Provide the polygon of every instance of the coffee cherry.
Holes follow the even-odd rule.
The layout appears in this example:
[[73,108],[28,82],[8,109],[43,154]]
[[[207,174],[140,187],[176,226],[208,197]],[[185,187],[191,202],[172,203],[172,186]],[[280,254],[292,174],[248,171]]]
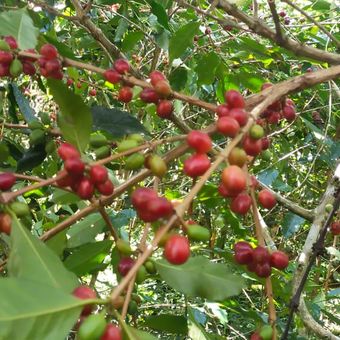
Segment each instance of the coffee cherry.
[[127,241],[125,241],[122,239],[118,239],[116,242],[116,247],[119,253],[120,253],[124,255],[131,255],[133,252],[130,245]]
[[71,78],[67,78],[66,85],[69,86],[73,85],[74,84],[74,80]]
[[228,161],[230,165],[236,165],[242,168],[243,166],[247,161],[247,156],[246,152],[242,149],[237,147],[234,147],[230,152],[228,157]]
[[153,275],[157,273],[157,270],[155,265],[153,261],[154,260],[147,260],[144,264],[144,265],[146,269],[149,274]]
[[167,172],[168,168],[166,163],[160,156],[156,155],[151,155],[146,158],[145,163],[147,163],[147,166],[151,171],[154,175],[160,178],[164,176]]
[[183,170],[185,174],[189,176],[194,178],[203,175],[209,168],[211,164],[211,163],[207,155],[203,154],[195,154],[185,160],[184,162],[184,166]]
[[288,265],[289,264],[289,260],[288,255],[283,252],[279,251],[275,251],[271,253],[270,258],[270,262],[271,266],[281,270],[285,269]]
[[85,169],[85,165],[83,161],[79,158],[67,158],[64,164],[65,169],[70,175],[75,176],[81,176],[83,173]]
[[71,158],[80,158],[80,154],[76,148],[72,145],[67,143],[64,143],[60,145],[57,152],[61,159],[65,160]]
[[13,57],[12,53],[4,51],[1,51],[0,49],[0,63],[3,64],[9,64],[13,61],[14,57]]
[[243,109],[245,106],[245,102],[243,97],[240,92],[239,92],[235,90],[230,90],[225,93],[225,99],[228,104],[230,108],[238,108]]
[[51,60],[57,58],[58,54],[56,47],[50,44],[44,44],[40,49],[40,54],[48,60]]
[[233,198],[230,207],[231,211],[232,211],[239,214],[244,215],[249,211],[252,202],[250,196],[246,193],[242,193]]
[[261,336],[260,336],[258,332],[256,332],[252,334],[250,338],[250,340],[263,340]]
[[252,126],[249,132],[250,137],[256,140],[259,139],[261,139],[264,135],[264,131],[263,127],[257,124],[256,124]]
[[31,76],[35,74],[36,73],[36,69],[34,65],[32,63],[24,62],[23,63],[23,72],[25,75],[29,75]]
[[117,99],[122,102],[127,103],[131,101],[133,97],[133,92],[130,86],[124,86],[119,90],[118,97]]
[[136,274],[136,283],[139,284],[140,284],[145,281],[147,277],[147,273],[146,269],[144,265],[142,265],[138,270]]
[[122,78],[121,74],[119,73],[114,69],[108,69],[103,73],[104,79],[113,84],[119,83]]
[[237,120],[229,116],[222,116],[222,117],[218,119],[216,126],[217,130],[218,131],[224,135],[233,138],[237,135],[240,129],[240,126]]
[[281,116],[279,112],[272,111],[274,112],[271,112],[269,116],[267,118],[268,123],[272,125],[276,125],[280,122]]
[[194,149],[198,153],[206,153],[210,151],[212,147],[212,142],[208,134],[205,133],[200,131],[190,131],[186,139],[189,146]]
[[164,97],[166,98],[170,96],[171,92],[171,88],[169,84],[166,80],[160,80],[154,85],[154,89],[157,93],[159,96]]
[[273,333],[273,329],[271,325],[264,325],[261,329],[259,334],[260,334],[261,339],[266,340],[271,340],[272,338]]
[[140,210],[145,210],[147,204],[149,200],[152,200],[158,198],[157,194],[153,189],[145,188],[138,188],[132,193],[131,198],[131,202],[135,209]]
[[145,160],[145,158],[143,154],[139,153],[134,153],[126,158],[125,165],[125,169],[130,170],[134,170],[138,169],[144,164]]
[[209,27],[208,26],[205,30],[205,35],[210,35],[212,32],[211,28]]
[[192,224],[188,226],[187,231],[188,238],[193,241],[209,241],[211,236],[210,230],[206,228],[196,224]]
[[136,315],[138,312],[138,306],[136,301],[132,300],[131,300],[128,305],[128,311],[127,309],[128,314],[132,315]]
[[29,136],[29,139],[30,145],[34,146],[35,145],[44,144],[46,139],[45,131],[40,129],[34,129]]
[[262,143],[261,139],[256,140],[247,135],[243,140],[242,145],[244,150],[248,155],[252,156],[256,156],[261,153],[262,149]]
[[89,144],[90,142],[90,146],[94,147],[98,148],[96,147],[106,146],[108,144],[108,140],[107,139],[104,135],[100,134],[91,134]]
[[242,249],[244,250],[237,251],[234,256],[234,260],[239,264],[243,265],[251,263],[253,259],[253,250],[251,249]]
[[89,176],[92,182],[96,184],[99,183],[103,183],[107,181],[108,177],[108,173],[107,168],[101,165],[95,165],[90,167]]
[[96,89],[90,89],[89,94],[91,96],[96,96],[97,92]]
[[5,42],[9,45],[11,49],[17,49],[18,47],[18,45],[16,39],[12,36],[5,36],[4,39]]
[[218,188],[218,191],[221,196],[225,198],[236,197],[234,196],[238,195],[233,192],[231,192],[223,185],[225,184],[221,183],[220,184]]
[[11,229],[12,219],[10,215],[2,212],[1,214],[0,212],[0,232],[4,233],[8,235],[10,235]]
[[161,218],[165,218],[170,216],[171,215],[173,211],[173,207],[172,205],[166,198],[162,197],[158,197],[148,201],[146,204],[145,210],[148,214],[148,220],[145,219],[147,215],[143,214],[140,217],[146,222],[152,222],[156,221]]
[[11,62],[10,69],[10,73],[12,77],[16,77],[20,75],[21,74],[23,70],[23,66],[21,61],[17,59],[15,59]]
[[166,80],[166,77],[159,71],[155,71],[151,72],[149,76],[151,81],[151,84],[154,86],[160,81]]
[[248,113],[242,109],[238,108],[234,108],[229,111],[229,116],[237,121],[241,127],[246,125],[246,124],[248,120]]
[[10,48],[9,44],[5,41],[0,39],[0,50],[2,51],[6,51],[6,52],[10,51],[11,48]]
[[240,242],[235,243],[233,248],[235,252],[235,253],[241,251],[250,250],[252,251],[253,249],[251,245],[247,242],[243,241],[238,241]]
[[172,264],[179,265],[185,263],[188,259],[190,255],[190,247],[188,239],[186,237],[179,235],[173,235],[171,236],[170,236],[165,245],[164,252],[164,256],[168,262]]
[[333,235],[339,235],[340,233],[340,221],[336,221],[332,222],[330,226],[330,230]]
[[161,100],[157,105],[157,110],[156,108],[157,115],[161,118],[168,119],[171,117],[173,110],[173,105],[171,101],[167,100]]
[[100,340],[121,340],[123,339],[121,329],[118,327],[110,323],[108,324],[107,324],[103,335],[101,336]]
[[160,98],[156,91],[154,89],[148,88],[146,88],[142,90],[140,94],[140,98],[143,102],[148,103],[156,103],[158,102]]
[[262,150],[267,150],[269,148],[270,144],[270,139],[267,137],[263,137],[261,140],[262,146]]
[[94,153],[96,157],[96,159],[102,159],[107,157],[110,156],[111,152],[111,150],[109,146],[103,146],[101,147],[100,147],[95,150],[94,149]]
[[258,263],[255,268],[255,272],[257,275],[258,276],[262,278],[266,278],[270,276],[271,272],[271,267],[269,263],[265,263],[261,264]]
[[[97,297],[97,295],[95,291],[91,288],[87,286],[83,285],[78,287],[73,290],[72,295],[73,295],[78,298],[83,300],[90,299],[96,299]],[[89,305],[85,305],[83,308],[81,315],[88,315],[92,312],[93,308],[93,307],[90,303]]]
[[286,12],[284,11],[280,11],[279,14],[280,17],[285,17],[286,16]]
[[87,340],[100,339],[105,330],[106,326],[105,316],[102,314],[95,314],[88,316],[82,323],[77,334],[77,339],[82,340]]
[[114,68],[118,73],[123,74],[128,73],[130,68],[128,61],[124,59],[117,59],[114,64]]
[[56,184],[61,187],[65,187],[72,186],[72,185],[74,182],[74,178],[71,177],[66,171],[67,170],[61,170],[58,175],[59,175],[63,174],[64,176],[56,181]]
[[227,116],[229,115],[229,111],[230,109],[228,105],[226,104],[220,104],[222,105],[218,105],[216,109],[216,114],[217,112],[218,117],[222,117]]
[[45,69],[48,74],[51,74],[60,70],[62,66],[60,61],[57,59],[51,59],[53,60],[48,60],[44,66]]
[[83,199],[91,199],[94,193],[94,186],[90,179],[86,177],[84,177],[80,180],[79,185],[77,191],[78,196]]
[[127,274],[133,266],[135,262],[131,257],[124,257],[122,258],[121,258],[118,264],[118,271],[121,275],[122,276],[126,276]]
[[259,246],[253,250],[253,256],[254,262],[256,262],[258,264],[262,264],[269,263],[270,261],[270,255],[268,251],[265,247]]
[[296,112],[294,107],[289,105],[285,105],[282,112],[283,116],[286,120],[290,122],[294,120],[295,120],[296,116]]
[[5,191],[11,189],[11,188],[14,184],[16,180],[16,178],[13,174],[8,172],[5,172],[0,174],[0,190]]
[[276,200],[274,195],[269,191],[265,189],[264,189],[260,191],[258,195],[258,200],[262,207],[266,208],[267,209],[272,209],[276,204]]
[[223,170],[222,175],[222,182],[225,187],[231,192],[236,193],[238,193],[246,189],[246,176],[242,169],[235,165],[231,165]]
[[107,179],[105,182],[101,183],[96,183],[96,188],[102,195],[109,196],[114,192],[114,186],[110,179]]
[[[10,67],[9,64],[2,64],[0,61],[0,77],[5,77],[10,75],[9,68]],[[1,55],[1,50],[0,53]]]
[[117,151],[120,153],[124,152],[130,149],[137,147],[140,144],[135,140],[128,139],[124,140],[118,144]]

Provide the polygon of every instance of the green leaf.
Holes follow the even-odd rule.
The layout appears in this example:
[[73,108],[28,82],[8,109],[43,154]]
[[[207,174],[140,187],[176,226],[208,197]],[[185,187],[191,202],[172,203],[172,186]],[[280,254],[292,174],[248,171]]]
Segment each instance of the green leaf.
[[17,41],[19,48],[23,50],[32,48],[36,47],[39,30],[34,26],[33,22],[26,9],[27,8],[23,8],[19,10],[14,10],[6,11],[0,14],[0,35],[11,35],[15,37]]
[[48,85],[54,98],[60,109],[58,116],[58,125],[66,141],[74,145],[82,152],[87,146],[92,129],[92,116],[89,107],[83,102],[82,98],[68,89],[64,83],[58,80],[48,79]]
[[158,315],[153,315],[148,317],[143,321],[145,321],[144,325],[155,330],[162,331],[164,331],[168,333],[181,334],[187,334],[188,328],[187,324],[187,320],[185,317],[176,315],[166,314],[162,314]]
[[131,51],[138,42],[139,41],[144,38],[144,33],[140,31],[136,31],[138,32],[130,32],[125,36],[123,41],[122,44],[122,50],[123,52],[127,52]]
[[10,88],[13,92],[14,97],[17,104],[27,123],[37,119],[35,111],[31,108],[29,102],[24,96],[18,87],[15,83],[10,83],[9,86]]
[[210,52],[201,56],[197,64],[196,71],[198,75],[198,83],[199,85],[206,84],[208,85],[213,83],[215,78],[215,74],[218,66],[220,62],[220,58],[217,56],[215,52]]
[[0,301],[0,339],[10,339],[31,340],[35,339],[54,340],[62,340],[66,338],[70,330],[78,318],[82,307],[86,301],[74,298],[71,294],[67,294],[61,290],[49,285],[35,281],[13,278],[2,278],[0,281],[0,290],[2,293]]
[[176,31],[170,40],[169,45],[169,53],[170,61],[172,61],[177,58],[178,58],[184,53],[187,48],[193,44],[193,39],[199,28],[199,22],[191,22],[187,24],[186,24]]
[[233,274],[229,274],[230,269],[227,265],[218,263],[211,263],[208,259],[199,256],[199,257],[190,258],[187,262],[182,265],[171,265],[165,260],[160,260],[156,262],[156,266],[161,278],[169,284],[173,288],[191,297],[202,297],[212,301],[220,301],[226,299],[231,296],[239,294],[244,286],[244,282],[242,278]]
[[93,117],[93,129],[98,130],[105,131],[111,134],[115,137],[121,137],[128,134],[139,133],[148,133],[142,124],[134,117],[127,112],[114,108],[110,109],[100,106],[93,106],[91,109]]
[[99,264],[101,264],[105,258],[107,256],[112,245],[112,241],[107,240],[86,244],[74,250],[74,252],[69,256],[67,258],[64,263],[67,268],[78,276],[81,276],[90,272],[97,268]]
[[305,219],[291,212],[287,212],[289,213],[286,213],[282,222],[282,231],[284,238],[288,238],[299,230],[301,226],[305,221]]
[[36,167],[40,165],[44,160],[46,157],[45,145],[38,145],[29,149],[23,153],[21,158],[18,160],[17,165],[17,170],[20,172],[31,170]]
[[56,254],[41,241],[35,237],[22,225],[14,214],[12,214],[11,248],[8,264],[8,268],[9,276],[22,279],[34,280],[40,283],[55,287],[63,290],[70,293],[78,284],[77,279],[74,275],[66,269]]
[[79,196],[73,193],[61,189],[55,188],[51,199],[51,203],[52,202],[60,204],[67,204],[76,203],[80,201],[80,200]]
[[172,71],[169,77],[170,84],[173,90],[178,91],[182,90],[185,88],[188,77],[188,72],[185,68],[181,67],[179,67]]
[[151,11],[157,18],[158,23],[164,27],[165,29],[170,30],[168,22],[168,16],[165,9],[162,5],[157,2],[153,0],[149,1],[147,2],[149,2],[151,7]]
[[123,339],[126,340],[157,340],[157,338],[150,334],[146,332],[138,330],[130,326],[123,322],[121,322],[121,325],[123,329]]

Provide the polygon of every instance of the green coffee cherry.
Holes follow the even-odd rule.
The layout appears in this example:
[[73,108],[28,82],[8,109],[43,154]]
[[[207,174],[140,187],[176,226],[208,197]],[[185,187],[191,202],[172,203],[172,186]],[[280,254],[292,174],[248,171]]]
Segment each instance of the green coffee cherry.
[[146,279],[147,275],[147,271],[144,265],[142,265],[138,270],[136,276],[136,283],[139,284],[141,283]]
[[96,157],[96,159],[100,159],[108,157],[110,155],[111,151],[109,146],[103,146],[99,148],[95,150],[94,149],[94,153]]
[[259,334],[263,340],[270,340],[272,339],[272,335],[273,331],[272,326],[268,325],[264,325],[261,329]]
[[107,146],[108,142],[107,138],[104,135],[100,134],[93,134],[90,136],[90,140],[89,142],[91,147],[98,148],[102,146]]
[[189,225],[187,230],[187,234],[190,240],[195,241],[206,241],[210,240],[211,235],[209,230],[206,228],[196,224],[192,224],[194,225]]
[[6,41],[2,40],[0,40],[0,50],[5,51],[10,51],[10,47]]
[[125,255],[131,255],[133,252],[131,248],[129,243],[121,239],[118,239],[116,243],[116,246],[119,252]]
[[21,74],[23,69],[23,66],[20,60],[16,59],[15,59],[11,62],[10,69],[10,74],[14,77],[15,77]]
[[13,202],[10,206],[11,210],[18,216],[16,217],[23,217],[29,214],[30,214],[30,210],[27,204],[23,202]]
[[138,144],[142,144],[144,141],[144,137],[142,135],[138,134],[132,134],[128,136],[127,139],[130,140],[135,140]]
[[79,329],[78,334],[78,339],[81,340],[95,340],[100,339],[104,332],[106,327],[106,323],[104,315],[100,314],[95,314],[89,316],[84,320]]
[[326,205],[325,208],[326,212],[330,213],[333,209],[333,205],[330,203]]
[[136,293],[132,293],[131,298],[133,300],[137,303],[137,305],[141,303],[142,301],[141,297],[137,294]]
[[10,153],[9,149],[6,143],[4,142],[0,142],[0,163],[5,162],[8,158],[10,154]]
[[257,124],[256,124],[252,126],[249,132],[251,138],[255,139],[259,139],[263,137],[264,135],[264,131],[263,127]]
[[155,265],[153,261],[151,260],[149,260],[145,262],[144,265],[146,269],[149,274],[156,274],[157,270]]
[[138,146],[138,142],[134,140],[126,139],[128,140],[124,140],[118,144],[117,150],[119,153],[124,152],[130,149],[134,148]]
[[51,119],[48,113],[46,112],[41,112],[39,113],[40,117],[41,120],[44,125],[51,125]]
[[140,153],[134,153],[126,158],[125,164],[125,168],[128,170],[136,170],[142,167],[144,163],[145,159],[144,155]]
[[162,177],[166,174],[167,170],[167,166],[165,162],[160,156],[156,155],[149,155],[146,161],[146,166],[151,170],[154,175],[161,178]]
[[33,129],[29,137],[30,145],[34,146],[35,145],[43,144],[45,141],[46,136],[45,135],[45,131],[44,131],[40,129],[35,129],[34,131]]
[[47,154],[49,154],[53,153],[56,149],[56,145],[54,141],[55,140],[50,140],[45,146],[45,150]]
[[131,315],[135,315],[138,311],[138,306],[136,301],[132,300],[129,302],[128,309],[128,313]]
[[32,130],[40,129],[42,130],[44,129],[44,125],[39,121],[37,120],[33,120],[28,123],[28,128]]
[[262,159],[267,161],[271,160],[272,156],[272,153],[268,150],[264,150],[261,155],[261,157]]

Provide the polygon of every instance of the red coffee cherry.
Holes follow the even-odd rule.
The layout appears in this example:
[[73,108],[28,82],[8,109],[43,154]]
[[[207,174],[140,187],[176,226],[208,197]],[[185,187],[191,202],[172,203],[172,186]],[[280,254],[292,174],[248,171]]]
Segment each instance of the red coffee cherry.
[[149,200],[155,199],[158,197],[156,192],[152,189],[146,188],[138,188],[132,193],[131,198],[131,202],[135,209],[140,210],[145,210],[147,204]]
[[[10,65],[8,64],[4,64],[0,63],[0,77],[5,77],[10,75]],[[0,53],[1,55],[1,51]]]
[[12,219],[10,215],[6,213],[0,213],[0,232],[4,233],[8,235],[10,235],[11,229]]
[[285,105],[291,106],[295,107],[295,104],[293,100],[289,98],[286,98],[285,103]]
[[260,139],[253,139],[249,136],[247,135],[243,140],[243,141],[242,145],[244,150],[248,155],[252,156],[256,156],[261,153],[262,149],[262,140]]
[[97,92],[96,89],[90,89],[89,94],[91,96],[96,96]]
[[57,58],[58,54],[56,47],[51,44],[44,44],[40,49],[40,54],[48,60],[51,60]]
[[110,323],[106,326],[104,333],[101,337],[100,340],[120,340],[124,339],[122,337],[121,329],[118,327]]
[[16,39],[12,36],[5,36],[4,39],[10,47],[12,49],[17,49],[18,47],[18,45]]
[[245,241],[240,241],[236,243],[235,243],[233,248],[234,248],[235,253],[236,252],[246,250],[253,250],[252,245]]
[[27,62],[23,62],[23,73],[27,75],[31,75],[31,76],[35,74],[36,73],[36,69],[34,65],[31,63]]
[[190,255],[190,247],[188,239],[184,236],[178,235],[173,235],[169,237],[169,238],[166,242],[164,249],[164,256],[168,262],[173,263],[171,264],[179,265],[185,263],[188,259]]
[[63,175],[65,176],[55,182],[57,183],[56,184],[61,187],[65,187],[72,186],[72,185],[74,182],[74,177],[72,177],[68,174],[66,170],[61,170],[58,175],[64,174]]
[[269,191],[265,189],[264,189],[260,191],[258,195],[258,200],[262,207],[266,208],[267,209],[272,209],[276,204],[276,200],[274,195]]
[[239,214],[244,215],[249,211],[252,202],[250,196],[246,193],[242,193],[233,198],[230,207],[231,211],[232,211]]
[[[169,217],[173,212],[173,207],[171,203],[166,198],[162,197],[157,197],[157,198],[149,200],[146,206],[146,210],[153,216],[154,221],[159,220],[157,219],[162,218]],[[151,221],[145,221],[148,222],[153,222]]]
[[231,192],[236,193],[238,193],[246,189],[246,176],[242,169],[235,165],[231,165],[223,170],[222,175],[222,182],[225,187]]
[[271,83],[263,83],[261,87],[261,91],[262,91],[273,86],[273,84]]
[[10,52],[0,50],[0,63],[5,64],[10,64],[13,60],[14,59],[12,53]]
[[133,96],[133,92],[130,86],[124,86],[119,90],[118,97],[117,99],[122,102],[127,103],[131,101]]
[[269,263],[270,261],[270,255],[268,251],[265,247],[259,246],[253,250],[253,258],[255,263],[260,264]]
[[229,111],[230,109],[228,105],[226,104],[220,104],[222,105],[218,105],[216,109],[216,114],[217,112],[218,117],[222,117],[227,116],[229,115]]
[[269,148],[270,144],[270,139],[268,137],[264,137],[261,139],[262,145],[262,150],[267,150]]
[[242,109],[238,108],[234,108],[229,111],[229,115],[230,117],[235,119],[239,124],[241,126],[245,126],[248,120],[248,113]]
[[154,71],[152,72],[151,72],[149,76],[151,81],[151,83],[154,87],[159,81],[166,80],[166,77],[159,71]]
[[279,14],[280,17],[285,17],[286,16],[286,12],[284,11],[280,11]]
[[91,199],[94,193],[94,186],[90,179],[86,177],[84,177],[80,180],[79,185],[77,191],[78,196],[83,199]]
[[228,161],[230,165],[236,165],[242,168],[243,166],[247,161],[247,156],[246,152],[242,149],[237,147],[234,147],[230,152],[228,157]]
[[61,159],[65,160],[71,158],[80,158],[80,154],[78,150],[72,145],[67,143],[64,143],[60,145],[57,152]]
[[118,271],[122,276],[126,276],[127,274],[133,266],[135,262],[132,258],[128,257],[124,257],[122,258],[121,258],[118,264]]
[[66,82],[67,86],[69,86],[73,85],[74,81],[72,78],[68,78]]
[[114,64],[114,68],[118,73],[123,74],[128,73],[130,68],[128,61],[124,59],[117,59]]
[[332,222],[330,226],[330,230],[333,235],[339,235],[340,233],[340,221],[336,221]]
[[281,270],[285,269],[287,267],[289,263],[289,259],[288,255],[283,252],[279,251],[275,251],[271,253],[270,258],[270,262],[271,266]]
[[224,135],[232,138],[236,136],[240,130],[240,126],[237,120],[229,116],[222,116],[222,117],[218,119],[216,126],[218,131]]
[[269,124],[276,125],[280,122],[281,116],[279,112],[276,112],[274,111],[272,112],[268,115],[267,120]]
[[16,178],[13,174],[8,172],[5,172],[0,174],[0,190],[5,191],[11,189],[14,184],[16,180]]
[[171,101],[167,100],[162,100],[157,104],[157,108],[156,110],[157,114],[160,118],[167,119],[171,117],[173,110],[173,105]]
[[159,80],[154,86],[154,90],[156,91],[159,96],[164,97],[166,98],[170,96],[171,92],[171,88],[169,84],[166,80]]
[[286,120],[290,122],[294,120],[295,120],[296,116],[296,112],[294,107],[289,105],[285,105],[282,112],[283,116]]
[[250,178],[251,182],[251,186],[255,189],[259,186],[259,183],[255,176],[252,175]]
[[266,278],[270,276],[271,272],[271,267],[269,263],[266,263],[262,264],[257,264],[255,268],[255,272],[257,275],[258,276],[262,278]]
[[218,191],[221,196],[225,198],[235,197],[237,195],[234,193],[229,191],[223,184],[224,183],[220,183],[219,188],[218,186]]
[[109,196],[114,192],[114,186],[110,179],[107,179],[105,182],[101,183],[96,183],[95,185],[97,189],[102,195]]
[[224,96],[227,103],[231,108],[238,108],[243,109],[245,106],[245,102],[243,97],[240,92],[239,92],[235,90],[230,90],[226,92]]
[[263,338],[258,334],[260,333],[256,332],[252,334],[250,338],[250,340],[263,340]]
[[[91,288],[87,286],[83,285],[74,289],[74,290],[72,293],[74,296],[78,298],[83,300],[90,299],[96,299],[97,297],[97,295],[95,291]],[[92,312],[93,308],[93,307],[90,303],[89,305],[85,305],[83,308],[81,315],[88,315]]]
[[251,263],[253,259],[253,251],[251,250],[243,250],[236,252],[234,255],[234,260],[239,264],[243,265]]
[[108,177],[108,173],[107,168],[101,165],[95,165],[90,167],[89,176],[92,182],[96,184],[99,183],[103,183],[107,181]]
[[144,88],[140,94],[140,98],[143,102],[148,103],[156,103],[158,102],[160,98],[156,91],[153,89],[149,88]]
[[52,74],[60,70],[62,66],[60,61],[57,59],[53,59],[51,60],[47,60],[44,66],[45,69],[48,74]]
[[113,84],[119,83],[122,78],[121,74],[119,73],[114,69],[108,69],[103,73],[104,79]]
[[191,148],[195,149],[196,152],[200,154],[202,153],[206,153],[210,151],[212,147],[212,142],[208,134],[205,133],[200,131],[190,131],[186,139],[188,144]]
[[70,175],[77,176],[82,176],[83,173],[85,169],[85,165],[83,161],[79,158],[69,158],[65,160],[64,166],[66,170]]
[[211,164],[210,160],[206,154],[194,154],[188,158],[184,161],[184,167],[183,169],[185,174],[189,176],[194,178],[203,175],[209,168]]

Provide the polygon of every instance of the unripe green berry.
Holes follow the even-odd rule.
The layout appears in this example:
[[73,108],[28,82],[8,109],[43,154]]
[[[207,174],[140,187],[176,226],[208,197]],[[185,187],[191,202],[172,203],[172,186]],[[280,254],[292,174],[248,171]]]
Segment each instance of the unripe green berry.
[[333,209],[333,204],[329,203],[325,206],[325,208],[326,212],[330,213]]
[[111,152],[110,147],[108,146],[103,146],[99,148],[95,150],[94,149],[94,153],[96,157],[96,159],[102,159],[109,156]]
[[10,205],[10,209],[19,217],[22,217],[27,215],[30,214],[30,210],[27,204],[23,202],[14,202]]
[[165,175],[168,169],[167,170],[167,165],[163,159],[160,156],[156,155],[149,155],[146,161],[146,166],[151,170],[154,175],[161,178],[162,177]]
[[91,147],[93,147],[97,148],[103,146],[107,146],[108,142],[107,138],[104,135],[100,134],[93,134],[90,136],[90,140],[89,142]]
[[138,270],[136,276],[136,283],[139,284],[141,283],[146,279],[147,275],[147,271],[144,265],[142,265]]
[[254,124],[250,129],[249,133],[251,138],[255,139],[259,139],[263,137],[264,135],[264,131],[263,127],[257,124]]
[[56,149],[56,145],[54,141],[55,140],[50,140],[45,146],[45,150],[47,154],[49,154],[53,153]]
[[268,150],[264,150],[261,155],[261,157],[263,160],[270,161],[272,157],[272,153]]
[[88,316],[83,322],[80,327],[78,333],[78,339],[81,340],[91,340],[100,339],[104,332],[106,327],[106,323],[104,315],[100,314],[95,314]]
[[46,136],[45,135],[45,131],[44,131],[40,129],[35,129],[34,131],[33,129],[29,137],[30,145],[34,146],[36,145],[43,144],[45,141]]
[[6,41],[2,40],[0,40],[0,50],[5,51],[10,51],[10,47]]
[[116,243],[116,248],[117,246],[118,251],[124,255],[131,255],[133,252],[131,248],[129,243],[121,239],[118,239]]
[[195,241],[208,241],[210,238],[210,231],[206,228],[196,224],[192,224],[194,225],[189,225],[187,230],[187,234],[190,240]]
[[44,129],[44,125],[39,121],[37,120],[33,120],[29,122],[28,123],[28,128],[32,130],[40,129],[42,130]]
[[144,155],[140,153],[134,153],[126,158],[125,164],[125,168],[128,170],[134,170],[138,169],[143,166],[145,159]]
[[14,77],[15,77],[21,74],[23,69],[23,66],[20,60],[16,59],[15,59],[11,62],[10,69],[10,74]]
[[263,340],[271,340],[272,338],[272,336],[273,330],[271,325],[264,325],[261,329],[259,334]]
[[135,315],[138,311],[138,306],[136,301],[132,300],[129,302],[128,309],[128,313],[131,315]]
[[144,137],[142,135],[138,134],[132,134],[130,135],[129,135],[127,139],[132,140],[134,140],[140,144],[142,144],[144,141]]
[[144,264],[144,265],[146,269],[149,274],[155,274],[157,271],[156,267],[153,261],[151,260],[147,260]]
[[130,149],[137,147],[139,145],[137,141],[128,139],[126,140],[124,140],[118,144],[117,151],[120,153],[124,152]]

